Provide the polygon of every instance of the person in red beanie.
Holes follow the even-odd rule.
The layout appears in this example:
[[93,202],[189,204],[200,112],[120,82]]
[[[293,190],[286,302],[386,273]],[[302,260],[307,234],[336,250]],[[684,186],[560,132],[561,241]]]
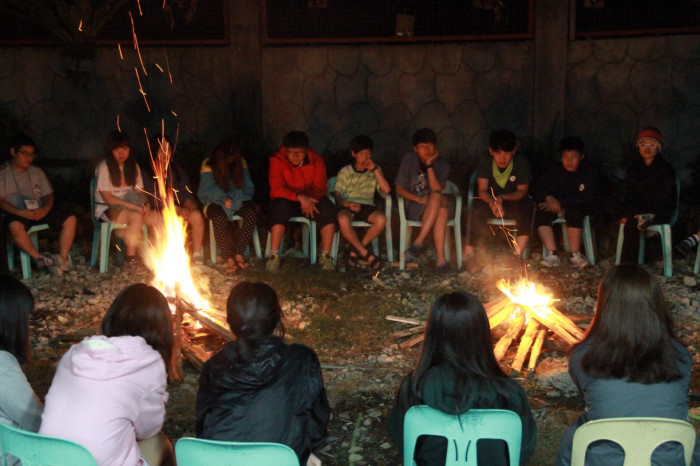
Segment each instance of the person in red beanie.
[[640,132],[637,141],[639,157],[635,157],[627,173],[625,194],[620,209],[620,218],[624,225],[624,240],[620,263],[636,263],[638,258],[639,240],[639,232],[645,230],[650,224],[660,224],[669,222],[676,208],[676,176],[673,168],[660,154],[663,140],[661,132],[656,127],[647,127]]

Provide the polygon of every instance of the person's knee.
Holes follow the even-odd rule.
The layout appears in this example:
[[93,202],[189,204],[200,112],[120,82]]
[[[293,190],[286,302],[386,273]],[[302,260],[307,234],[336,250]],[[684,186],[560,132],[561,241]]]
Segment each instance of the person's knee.
[[352,216],[350,215],[348,211],[342,210],[337,216],[337,221],[341,229],[346,229],[344,228],[350,227],[351,223]]
[[193,227],[197,227],[202,226],[203,228],[204,222],[204,218],[200,211],[198,210],[194,210],[190,212],[188,221]]
[[386,218],[385,214],[380,212],[375,212],[371,217],[369,222],[376,226],[380,227],[384,227],[386,224],[387,219]]
[[24,236],[27,236],[26,229],[23,223],[17,221],[9,222],[8,229],[13,237],[14,238]]

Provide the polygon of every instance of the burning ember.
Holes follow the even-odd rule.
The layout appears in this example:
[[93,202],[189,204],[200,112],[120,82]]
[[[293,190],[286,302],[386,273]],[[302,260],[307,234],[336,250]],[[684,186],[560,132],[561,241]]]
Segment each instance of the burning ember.
[[508,280],[500,280],[497,286],[503,292],[503,296],[484,304],[488,315],[491,329],[506,321],[510,322],[506,332],[495,345],[494,352],[496,359],[500,361],[511,344],[520,334],[524,326],[525,330],[522,335],[515,358],[511,367],[515,372],[520,372],[526,357],[531,348],[528,370],[533,370],[540,353],[547,328],[570,345],[579,341],[583,336],[583,331],[568,318],[550,305],[554,301],[551,296],[539,293],[534,283],[526,279],[521,279],[512,286]]

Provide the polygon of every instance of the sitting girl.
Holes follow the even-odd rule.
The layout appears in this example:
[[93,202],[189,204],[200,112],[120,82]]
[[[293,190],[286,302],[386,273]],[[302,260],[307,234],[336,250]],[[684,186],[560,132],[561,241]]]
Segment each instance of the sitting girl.
[[[526,464],[535,450],[536,440],[536,426],[524,391],[520,385],[505,374],[494,357],[492,340],[487,315],[482,305],[473,295],[459,291],[440,296],[433,305],[428,319],[422,351],[414,370],[405,377],[400,386],[388,423],[388,430],[392,441],[399,451],[403,451],[404,417],[409,408],[415,405],[426,405],[449,414],[461,414],[473,409],[502,409],[514,411],[522,420],[522,439],[519,463]],[[445,464],[447,445],[445,437],[421,436],[418,441],[413,459],[419,464]],[[508,465],[509,461],[505,442],[498,440],[481,440],[477,444],[479,465]]]
[[161,432],[165,415],[165,404],[168,399],[166,365],[170,361],[173,342],[171,314],[166,298],[155,288],[142,284],[134,284],[121,291],[108,310],[102,323],[102,335],[90,337],[75,345],[61,358],[46,398],[40,433],[73,441],[86,447],[100,465],[158,465],[173,460],[172,445]]
[[[142,260],[136,255],[143,222],[150,226],[155,225],[158,221],[159,214],[150,209],[147,196],[144,191],[144,185],[140,169],[132,152],[132,144],[127,134],[119,131],[109,132],[105,145],[104,160],[100,162],[96,168],[95,175],[97,179],[95,197],[95,208],[94,217],[99,220],[127,224],[124,236],[124,240],[126,248],[126,256],[124,267],[130,270],[143,270]],[[124,230],[117,230],[118,233]]]
[[[257,211],[252,201],[254,186],[248,171],[246,161],[242,158],[239,145],[232,142],[225,142],[218,146],[211,157],[203,161],[201,168],[198,196],[204,207],[205,216],[213,222],[214,233],[216,242],[226,262],[226,273],[233,273],[240,269],[245,269],[249,267],[243,256],[246,249],[251,240],[256,225]],[[243,220],[237,240],[234,245],[234,238],[232,226],[230,221],[233,215],[240,216]]]
[[[692,361],[688,351],[675,335],[672,321],[657,280],[643,267],[631,264],[614,266],[604,277],[598,291],[595,315],[582,341],[570,349],[569,356],[569,373],[583,395],[586,407],[584,413],[564,434],[556,460],[557,465],[571,465],[571,453],[574,433],[579,426],[591,420],[622,417],[656,417],[687,420],[688,410],[688,393]],[[620,447],[610,442],[597,442],[587,449],[586,464],[623,465],[624,453]],[[652,455],[652,464],[673,465],[684,464],[682,446],[675,444],[661,444]],[[693,464],[700,464],[700,442],[696,441]]]
[[33,311],[34,302],[33,297],[25,285],[10,275],[6,274],[0,274],[0,371],[3,377],[3,381],[0,385],[0,422],[29,431],[37,432],[40,425],[43,407],[36,396],[19,365],[28,361],[29,354],[29,314]]
[[313,350],[300,344],[287,345],[283,343],[284,329],[281,310],[276,292],[265,283],[240,282],[232,289],[227,302],[227,322],[236,338],[205,363],[201,374],[196,406],[196,435],[203,439],[250,442],[271,442],[285,444],[295,451],[302,465],[321,464],[312,452],[321,445],[326,435],[330,412],[318,358]]

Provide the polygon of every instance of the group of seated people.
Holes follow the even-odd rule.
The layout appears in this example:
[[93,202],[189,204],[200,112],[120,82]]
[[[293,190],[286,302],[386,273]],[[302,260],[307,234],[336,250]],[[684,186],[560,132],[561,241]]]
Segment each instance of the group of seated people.
[[[668,222],[676,208],[676,175],[671,165],[661,156],[662,136],[657,128],[647,127],[640,132],[637,141],[638,152],[627,173],[623,199],[601,199],[597,170],[588,162],[583,141],[576,137],[565,137],[558,146],[561,159],[532,181],[528,159],[517,151],[515,135],[507,129],[496,130],[490,135],[488,152],[478,163],[472,206],[467,215],[466,237],[462,254],[465,269],[474,274],[484,267],[476,253],[488,226],[486,220],[495,217],[516,221],[508,230],[516,263],[520,263],[532,229],[537,232],[548,253],[541,264],[553,268],[561,263],[552,223],[558,219],[566,220],[571,266],[581,269],[589,264],[581,251],[583,218],[599,213],[624,223],[622,262],[636,262],[640,231],[653,224]],[[132,143],[125,132],[113,131],[106,138],[104,158],[96,167],[95,218],[128,225],[122,232],[126,250],[125,268],[143,270],[143,264],[138,254],[142,225],[155,226],[163,220],[159,212],[166,197],[173,197],[177,212],[189,226],[191,258],[196,265],[204,262],[202,247],[206,219],[211,221],[217,248],[225,262],[226,274],[249,268],[245,255],[258,221],[258,210],[252,200],[255,189],[239,144],[229,141],[222,143],[202,162],[197,194],[191,192],[186,170],[173,162],[173,148],[167,136],[154,136],[148,144],[152,162],[144,170],[137,163]],[[333,193],[328,193],[325,160],[311,149],[307,134],[293,130],[284,136],[281,147],[269,160],[270,201],[267,207],[271,251],[265,269],[276,273],[281,263],[280,251],[289,220],[296,215],[315,220],[320,238],[319,264],[325,270],[335,269],[330,253],[336,228],[349,245],[344,263],[351,269],[362,259],[375,271],[382,267],[382,259],[367,246],[384,230],[388,218],[375,202],[375,193],[389,194],[392,187],[373,158],[373,141],[367,136],[357,136],[351,141],[350,152],[355,161],[339,170]],[[70,270],[68,255],[76,230],[76,217],[55,203],[51,184],[41,169],[31,164],[37,147],[31,138],[20,133],[12,140],[9,165],[0,170],[0,209],[6,213],[4,223],[16,245],[29,254],[37,267],[55,266],[63,271]],[[434,273],[451,276],[458,272],[445,257],[444,247],[448,221],[455,216],[453,197],[444,192],[450,172],[450,164],[437,150],[437,134],[429,128],[417,129],[412,138],[413,150],[403,155],[394,183],[395,193],[404,199],[406,219],[423,222],[404,255],[407,260],[418,260],[423,253],[425,241],[431,236],[435,247]],[[29,227],[43,222],[60,231],[60,254],[37,251],[26,234]],[[686,255],[700,242],[700,232],[677,244],[678,251]],[[359,220],[371,225],[359,237],[351,222]],[[157,185],[157,179],[166,180],[162,193]],[[241,222],[237,232],[233,227],[233,219]]]
[[[152,286],[134,283],[121,291],[106,312],[100,334],[73,345],[61,359],[43,404],[37,397],[19,365],[29,360],[29,319],[34,299],[26,286],[8,274],[0,278],[0,366],[5,380],[0,386],[0,422],[84,445],[100,465],[142,465],[173,464],[173,446],[162,432],[168,398],[166,369],[172,357],[173,336],[171,312],[164,296]],[[265,283],[242,281],[233,286],[226,304],[228,325],[236,338],[208,360],[202,370],[196,400],[196,436],[206,439],[246,442],[273,442],[292,447],[302,465],[319,465],[331,412],[326,395],[320,363],[315,351],[305,345],[284,343],[284,317],[275,290]],[[569,373],[584,398],[586,410],[564,434],[556,459],[557,465],[570,465],[573,434],[578,427],[588,421],[615,417],[654,417],[687,420],[692,357],[677,336],[658,281],[643,265],[623,264],[608,270],[599,287],[595,315],[582,340],[569,349]],[[400,382],[387,424],[389,436],[399,452],[403,451],[404,418],[409,407],[424,404],[448,414],[461,414],[473,409],[503,409],[515,412],[522,421],[520,464],[527,464],[536,449],[537,427],[524,389],[505,374],[494,357],[492,337],[485,309],[476,297],[463,291],[452,291],[437,298],[429,312],[422,350],[414,369]],[[444,464],[448,444],[444,437],[421,435],[413,454],[417,464]],[[479,441],[476,445],[480,465],[510,464],[506,444],[496,439]],[[589,447],[587,464],[622,465],[624,453],[620,447],[609,442],[598,442]],[[683,464],[683,449],[678,443],[664,443],[653,454],[653,464]],[[695,441],[694,464],[700,464],[700,442]]]

